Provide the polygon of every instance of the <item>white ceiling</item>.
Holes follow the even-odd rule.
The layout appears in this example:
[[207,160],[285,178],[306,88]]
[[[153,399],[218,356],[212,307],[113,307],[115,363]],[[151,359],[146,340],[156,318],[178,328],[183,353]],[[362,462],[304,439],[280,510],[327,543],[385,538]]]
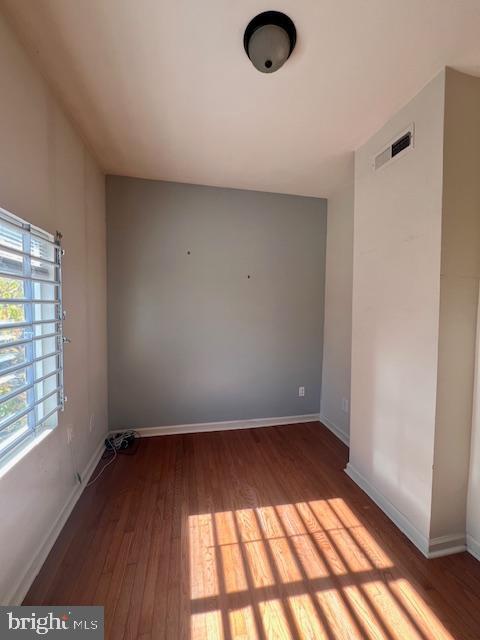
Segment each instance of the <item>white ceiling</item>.
[[[278,0],[274,3],[254,0],[1,0],[6,13],[83,133],[106,172],[140,177],[326,197],[347,178],[353,151],[446,65],[480,75],[480,0]],[[258,73],[245,55],[242,39],[245,26],[254,15],[269,8],[286,12],[297,25],[298,39],[294,53],[281,70],[271,75]]]

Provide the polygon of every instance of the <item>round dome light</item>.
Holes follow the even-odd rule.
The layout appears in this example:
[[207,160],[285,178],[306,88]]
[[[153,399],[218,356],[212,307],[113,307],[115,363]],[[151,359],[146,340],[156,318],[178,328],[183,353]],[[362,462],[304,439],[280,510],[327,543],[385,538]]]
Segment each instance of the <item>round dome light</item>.
[[272,11],[268,11],[260,14],[251,20],[245,31],[244,38],[244,47],[247,54],[255,68],[264,73],[272,73],[280,69],[290,56],[295,46],[296,40],[296,29],[291,19],[283,13]]

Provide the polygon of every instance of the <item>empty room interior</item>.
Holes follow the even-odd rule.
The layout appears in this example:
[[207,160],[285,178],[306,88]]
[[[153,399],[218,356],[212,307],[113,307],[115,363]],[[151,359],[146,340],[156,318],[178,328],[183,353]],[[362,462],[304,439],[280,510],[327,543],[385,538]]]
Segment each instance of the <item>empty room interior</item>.
[[0,0],[0,638],[70,637],[117,640],[480,640],[480,4],[478,0],[279,0],[274,4],[251,0]]

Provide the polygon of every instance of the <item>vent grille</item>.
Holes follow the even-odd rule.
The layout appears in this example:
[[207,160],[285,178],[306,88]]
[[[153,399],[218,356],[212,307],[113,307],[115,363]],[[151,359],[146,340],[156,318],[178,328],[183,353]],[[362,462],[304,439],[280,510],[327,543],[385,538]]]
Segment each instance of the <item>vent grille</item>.
[[391,151],[391,147],[389,147],[375,157],[375,169],[377,170],[387,163],[391,159],[392,155]]
[[375,156],[372,164],[375,171],[386,165],[388,163],[393,159],[413,147],[413,141],[414,125],[412,124],[385,147]]
[[391,156],[393,157],[397,155],[402,151],[410,146],[411,142],[411,132],[409,132],[403,136],[394,143],[392,144],[391,149]]

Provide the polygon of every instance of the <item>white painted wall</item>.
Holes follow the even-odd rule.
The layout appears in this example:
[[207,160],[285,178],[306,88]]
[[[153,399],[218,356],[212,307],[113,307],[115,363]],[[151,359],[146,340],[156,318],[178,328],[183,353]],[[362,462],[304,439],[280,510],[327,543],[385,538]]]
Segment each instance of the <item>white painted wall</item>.
[[[461,110],[462,119],[453,151],[452,163],[449,171],[451,186],[448,197],[453,199],[455,195],[462,204],[463,220],[458,224],[458,207],[452,208],[449,220],[452,238],[450,249],[445,258],[442,270],[451,274],[449,280],[464,283],[461,290],[468,292],[466,311],[463,316],[461,341],[454,345],[455,353],[467,337],[470,356],[472,351],[472,325],[475,321],[472,309],[476,316],[475,370],[473,389],[473,407],[466,521],[467,547],[480,561],[480,307],[475,307],[479,289],[480,263],[480,234],[479,230],[480,220],[480,121],[478,117],[480,110],[480,79],[453,73],[450,101],[452,111]],[[444,452],[453,446],[465,448],[464,439],[468,434],[469,412],[464,412],[461,422],[456,415],[454,438],[444,444]],[[471,388],[471,375],[465,380],[459,379],[455,388],[460,393],[464,392],[463,385]],[[463,467],[459,467],[458,480],[461,489],[464,482]],[[463,516],[464,501],[456,505],[446,505],[450,509],[455,506]],[[457,175],[460,158],[465,165],[461,174]],[[448,116],[449,91],[447,92],[447,112]],[[458,367],[453,370],[458,378]]]
[[[57,428],[5,475],[0,478],[0,512],[3,518],[0,533],[0,604],[6,604],[22,597],[31,572],[39,568],[31,564],[66,502],[75,490],[74,471],[83,471],[107,430],[106,365],[106,289],[104,178],[95,162],[51,95],[45,83],[20,46],[4,19],[0,15],[0,73],[2,98],[0,102],[0,206],[53,233],[58,229],[64,234],[64,304],[68,314],[64,331],[73,341],[65,349],[65,381],[68,403]],[[75,433],[72,450],[67,443],[66,428],[72,424]],[[89,430],[90,417],[93,416],[93,430]]]
[[464,545],[466,522],[466,504],[471,436],[475,349],[480,265],[480,79],[451,69],[446,69],[445,104],[441,279],[436,420],[432,498],[431,543],[446,536]]
[[[352,376],[349,468],[358,474],[364,483],[385,499],[409,525],[411,534],[426,543],[430,530],[433,449],[435,421],[440,282],[444,105],[445,73],[441,73],[355,153],[354,261],[352,319]],[[411,123],[415,122],[415,148],[377,172],[372,171],[372,158],[387,143]]]
[[[324,350],[320,414],[322,421],[340,437],[344,442],[348,442],[349,434],[349,415],[351,360],[352,300],[353,256],[354,166],[352,155],[349,180],[328,199],[325,295],[324,336]],[[347,401],[348,405],[346,411],[342,406],[342,401]]]

